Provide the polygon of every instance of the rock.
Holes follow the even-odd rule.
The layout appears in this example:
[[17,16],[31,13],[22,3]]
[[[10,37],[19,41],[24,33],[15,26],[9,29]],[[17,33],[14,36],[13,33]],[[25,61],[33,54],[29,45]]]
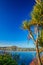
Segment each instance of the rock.
[[[38,65],[38,61],[37,58],[34,58],[32,62],[31,61],[30,65]],[[43,56],[41,56],[41,60],[42,64],[43,65]]]

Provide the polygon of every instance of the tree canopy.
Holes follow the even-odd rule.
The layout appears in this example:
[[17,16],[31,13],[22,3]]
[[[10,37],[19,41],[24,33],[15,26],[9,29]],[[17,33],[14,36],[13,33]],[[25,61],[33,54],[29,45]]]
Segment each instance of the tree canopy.
[[[27,30],[31,31],[31,33],[30,33],[33,37],[34,39],[33,33],[32,33],[31,28],[32,26],[37,27],[38,24],[38,30],[37,28],[38,32],[38,36],[39,34],[38,38],[39,42],[38,41],[39,46],[43,47],[43,0],[36,0],[37,3],[33,6],[33,9],[31,13],[31,19],[29,21],[27,20],[23,22],[23,27],[26,31]],[[39,5],[39,3],[40,3],[40,4]]]

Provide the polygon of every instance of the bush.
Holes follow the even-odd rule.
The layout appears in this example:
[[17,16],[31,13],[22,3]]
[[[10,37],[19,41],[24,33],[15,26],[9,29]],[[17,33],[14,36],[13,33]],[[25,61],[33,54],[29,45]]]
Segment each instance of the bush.
[[18,65],[16,60],[13,59],[11,55],[7,54],[2,54],[4,55],[0,55],[0,65]]

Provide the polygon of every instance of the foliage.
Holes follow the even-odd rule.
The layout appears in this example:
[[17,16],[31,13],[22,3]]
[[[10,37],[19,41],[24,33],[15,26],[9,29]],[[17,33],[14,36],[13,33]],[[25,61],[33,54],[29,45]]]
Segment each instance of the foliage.
[[[31,31],[31,28],[33,25],[34,27],[38,27],[37,31],[38,30],[41,31],[41,34],[38,35],[40,35],[38,38],[39,41],[38,44],[40,47],[43,47],[43,33],[42,30],[43,30],[43,0],[40,0],[40,4],[37,3],[34,5],[32,12],[31,12],[31,20],[30,21],[25,21],[23,22],[23,27],[25,30],[28,30],[30,32],[31,31],[30,35],[31,35],[31,39],[33,37],[33,39],[34,39],[34,36],[35,34],[33,34],[33,31]],[[36,33],[36,36],[37,36],[37,33]],[[34,41],[37,39],[34,40]],[[38,0],[37,1],[38,2]],[[35,30],[34,31],[35,32]],[[38,26],[37,26],[38,25]],[[41,36],[41,37],[40,36]]]
[[41,10],[41,6],[38,4],[37,3],[34,7],[31,15],[32,15],[32,19],[36,21],[39,21],[40,20]]
[[[42,65],[40,57],[39,49],[39,45],[41,47],[43,47],[43,0],[36,0],[36,4],[35,4],[31,13],[31,20],[27,22],[28,21],[24,21],[23,23],[23,27],[24,29],[29,31],[30,40],[31,39],[34,41],[36,48],[37,55],[38,65]],[[38,30],[35,31],[33,28],[33,31],[31,30],[32,26],[33,26]],[[34,37],[35,33],[33,32],[37,32],[36,33],[36,38]],[[34,63],[33,65],[35,65]],[[37,27],[38,28],[36,28],[36,27]],[[41,32],[40,33],[40,31],[41,31]]]
[[39,46],[43,47],[43,30],[41,30],[41,34],[39,38]]
[[0,55],[0,65],[18,65],[16,61],[17,60],[15,60],[10,56],[12,55],[6,54],[2,54],[4,55]]

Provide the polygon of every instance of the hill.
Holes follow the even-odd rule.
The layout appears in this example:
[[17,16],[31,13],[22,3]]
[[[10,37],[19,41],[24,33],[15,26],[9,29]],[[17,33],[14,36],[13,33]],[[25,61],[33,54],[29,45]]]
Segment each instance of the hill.
[[0,50],[6,50],[17,51],[35,51],[35,48],[23,48],[15,46],[10,46],[12,47],[0,47]]

